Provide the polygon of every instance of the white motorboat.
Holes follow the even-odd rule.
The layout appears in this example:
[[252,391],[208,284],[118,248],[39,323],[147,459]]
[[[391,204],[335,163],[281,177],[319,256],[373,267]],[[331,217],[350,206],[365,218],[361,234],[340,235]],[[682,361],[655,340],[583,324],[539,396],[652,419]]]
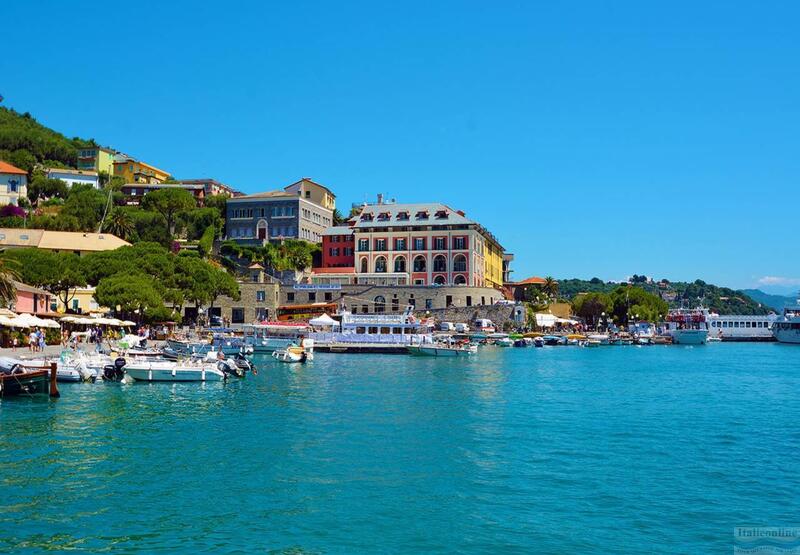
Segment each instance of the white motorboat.
[[503,336],[505,337],[500,337],[495,339],[494,342],[498,347],[513,347],[514,343],[514,341],[510,338],[507,336]]
[[668,328],[667,333],[671,336],[673,344],[694,345],[703,345],[707,342],[709,331],[707,322],[708,310],[702,307],[695,309],[679,309],[671,310],[667,317],[667,322]]
[[272,357],[281,362],[292,363],[305,363],[309,358],[309,354],[303,347],[297,346],[290,346],[285,349],[273,350]]
[[798,306],[790,307],[785,307],[783,316],[777,319],[772,325],[772,332],[776,340],[781,343],[800,344],[800,302]]
[[125,365],[124,369],[126,374],[135,380],[142,381],[186,382],[197,381],[223,381],[227,379],[228,374],[220,368],[220,364],[202,361],[198,362],[177,362],[162,360],[138,361]]
[[467,344],[465,345],[451,344],[440,342],[426,343],[418,345],[409,345],[407,349],[410,355],[421,356],[450,357],[473,355],[477,353],[477,346]]
[[587,339],[590,343],[598,345],[610,345],[610,338],[608,334],[591,334],[587,335]]

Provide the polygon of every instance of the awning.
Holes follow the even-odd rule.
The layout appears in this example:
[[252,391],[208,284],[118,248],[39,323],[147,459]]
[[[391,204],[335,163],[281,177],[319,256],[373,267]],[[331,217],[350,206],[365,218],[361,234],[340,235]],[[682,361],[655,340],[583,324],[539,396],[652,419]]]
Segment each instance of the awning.
[[309,320],[309,324],[316,327],[326,327],[335,326],[337,327],[341,324],[326,313],[322,313],[324,314],[314,319]]

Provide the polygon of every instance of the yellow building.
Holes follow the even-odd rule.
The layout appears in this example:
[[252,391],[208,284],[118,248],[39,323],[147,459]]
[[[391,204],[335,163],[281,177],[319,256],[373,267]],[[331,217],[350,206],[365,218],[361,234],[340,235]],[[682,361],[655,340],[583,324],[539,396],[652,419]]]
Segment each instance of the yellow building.
[[115,153],[113,150],[102,147],[79,148],[78,154],[77,167],[79,170],[88,171],[105,172],[110,178],[114,173],[114,159]]
[[502,287],[504,267],[503,263],[504,251],[502,247],[490,233],[484,231],[483,235],[485,239],[484,262],[484,279],[486,286],[498,288]]
[[80,288],[70,291],[70,295],[73,295],[68,302],[67,307],[60,298],[53,297],[50,309],[54,312],[64,313],[68,311],[84,314],[95,313],[105,313],[110,310],[99,305],[94,298],[95,288],[92,287]]
[[330,189],[314,181],[306,176],[299,181],[284,188],[287,193],[295,194],[299,197],[332,211],[335,209],[335,196]]
[[134,159],[125,155],[116,155],[114,163],[114,175],[121,177],[128,183],[149,183],[158,184],[162,183],[170,178],[170,173],[143,162]]
[[72,232],[53,231],[38,229],[10,228],[0,228],[0,249],[21,248],[36,248],[49,250],[55,252],[73,252],[79,255],[101,251],[112,250],[131,244],[111,234],[106,233]]

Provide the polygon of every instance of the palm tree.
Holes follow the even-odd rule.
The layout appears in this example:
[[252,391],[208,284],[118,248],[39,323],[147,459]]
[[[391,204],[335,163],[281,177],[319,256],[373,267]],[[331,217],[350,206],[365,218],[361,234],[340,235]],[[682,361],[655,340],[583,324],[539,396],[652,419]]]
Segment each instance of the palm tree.
[[558,283],[553,277],[547,276],[544,283],[542,287],[543,291],[551,298],[557,298],[559,288]]
[[14,280],[19,280],[19,274],[18,269],[19,265],[18,261],[7,257],[5,252],[0,252],[0,302],[3,306],[7,306],[16,300],[16,286]]
[[115,208],[110,215],[104,227],[106,232],[113,234],[123,239],[127,240],[135,232],[135,227],[132,219],[127,212],[120,208]]

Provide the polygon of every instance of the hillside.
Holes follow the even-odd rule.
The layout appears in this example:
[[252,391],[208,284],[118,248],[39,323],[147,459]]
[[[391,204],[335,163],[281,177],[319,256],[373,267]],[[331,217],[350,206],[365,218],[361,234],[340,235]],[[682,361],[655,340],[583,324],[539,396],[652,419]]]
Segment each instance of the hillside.
[[757,289],[746,289],[741,291],[758,302],[764,305],[772,308],[779,312],[786,306],[792,306],[797,304],[797,297],[769,294]]
[[0,158],[30,173],[35,163],[42,163],[49,166],[76,167],[78,149],[88,146],[96,146],[95,140],[86,140],[78,138],[70,139],[59,133],[39,123],[28,112],[21,114],[12,109],[0,107]]
[[[754,300],[744,292],[705,283],[701,279],[694,282],[666,282],[662,287],[655,283],[636,283],[637,286],[651,293],[657,294],[669,303],[670,308],[695,307],[702,303],[706,307],[720,314],[732,314],[751,315],[766,314],[770,312],[770,307],[759,301]],[[559,293],[561,297],[571,300],[580,292],[592,292],[609,293],[619,286],[619,283],[605,282],[596,278],[588,280],[572,279],[559,280]]]

